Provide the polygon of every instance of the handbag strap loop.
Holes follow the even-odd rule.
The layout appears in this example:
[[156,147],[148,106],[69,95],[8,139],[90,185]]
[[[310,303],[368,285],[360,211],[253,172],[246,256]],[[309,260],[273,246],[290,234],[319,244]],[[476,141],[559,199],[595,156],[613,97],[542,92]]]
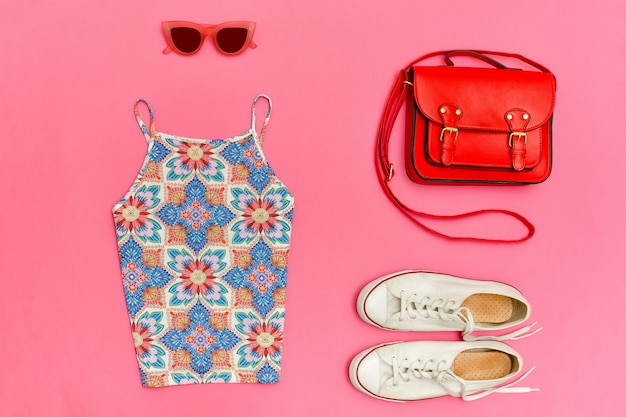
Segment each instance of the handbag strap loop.
[[411,62],[406,68],[407,70],[418,63],[427,59],[437,56],[444,56],[445,64],[452,67],[454,64],[450,58],[453,56],[468,56],[476,58],[488,63],[499,69],[510,69],[487,55],[492,55],[500,57],[511,58],[516,59],[529,65],[542,72],[551,73],[549,69],[542,65],[523,56],[518,54],[480,50],[452,50],[450,51],[438,51],[427,54]]
[[[517,213],[511,211],[498,209],[487,209],[452,215],[437,215],[414,210],[401,201],[392,191],[389,185],[394,173],[394,165],[389,161],[388,147],[392,129],[406,97],[408,87],[412,85],[408,77],[408,69],[401,71],[393,87],[392,92],[385,107],[379,130],[375,154],[377,175],[379,182],[387,196],[400,210],[404,214],[420,227],[433,234],[450,240],[479,241],[501,243],[513,243],[526,241],[534,235],[535,228],[526,218]],[[453,236],[442,233],[424,224],[419,218],[454,220],[484,215],[491,213],[503,214],[512,217],[522,223],[527,228],[527,234],[519,239],[497,239],[459,236]],[[442,53],[434,53],[421,58],[418,61],[427,57],[444,54]]]
[[466,56],[478,59],[491,65],[499,69],[507,69],[509,68],[492,58],[477,51],[469,50],[453,50],[455,51],[450,51],[445,54],[444,58],[446,65],[450,66],[454,66],[454,62],[452,61],[451,57],[456,56]]

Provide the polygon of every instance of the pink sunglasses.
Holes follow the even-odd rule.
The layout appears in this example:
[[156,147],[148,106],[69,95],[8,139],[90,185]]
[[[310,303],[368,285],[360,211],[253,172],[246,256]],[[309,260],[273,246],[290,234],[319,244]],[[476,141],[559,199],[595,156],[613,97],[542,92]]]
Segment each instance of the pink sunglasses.
[[253,49],[257,46],[252,40],[256,24],[255,22],[237,21],[221,23],[216,25],[212,24],[200,24],[184,21],[167,21],[161,23],[168,46],[163,51],[164,55],[172,51],[184,55],[189,55],[197,53],[207,36],[212,37],[218,50],[224,54],[229,55],[238,55],[245,51],[248,47]]

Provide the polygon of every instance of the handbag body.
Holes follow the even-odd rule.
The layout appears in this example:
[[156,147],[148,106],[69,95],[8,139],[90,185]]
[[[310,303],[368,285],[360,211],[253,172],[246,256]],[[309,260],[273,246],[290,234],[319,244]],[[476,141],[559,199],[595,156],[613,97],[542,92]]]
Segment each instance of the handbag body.
[[[497,62],[492,68],[457,67],[453,65],[437,66],[412,65],[407,72],[409,82],[406,97],[406,173],[412,181],[423,184],[442,183],[477,183],[530,184],[543,182],[550,174],[552,162],[551,125],[555,99],[556,81],[551,72],[510,69]],[[446,54],[447,59],[459,54],[469,55],[483,60],[484,54],[471,51],[453,51]],[[490,63],[497,61],[485,60]]]
[[[518,54],[470,50],[438,51],[422,56],[401,70],[385,109],[379,131],[376,154],[378,177],[385,193],[399,209],[421,227],[441,237],[458,240],[475,240],[501,242],[522,242],[534,235],[534,226],[521,215],[508,210],[490,209],[452,215],[437,215],[416,211],[399,200],[388,186],[395,173],[394,168],[388,157],[388,143],[393,126],[402,106],[406,103],[405,149],[405,164],[408,177],[414,182],[421,184],[500,184],[517,185],[542,183],[550,175],[552,164],[552,121],[555,102],[556,78],[547,68]],[[491,212],[512,216],[524,224],[529,232],[520,239],[495,239],[449,236],[424,225],[418,218],[454,219],[479,215]],[[521,61],[534,70],[525,70],[507,67],[491,56],[508,58]],[[482,62],[478,67],[456,67],[452,59],[459,56],[469,57]],[[442,56],[445,64],[433,66],[423,65],[423,61],[436,56]]]

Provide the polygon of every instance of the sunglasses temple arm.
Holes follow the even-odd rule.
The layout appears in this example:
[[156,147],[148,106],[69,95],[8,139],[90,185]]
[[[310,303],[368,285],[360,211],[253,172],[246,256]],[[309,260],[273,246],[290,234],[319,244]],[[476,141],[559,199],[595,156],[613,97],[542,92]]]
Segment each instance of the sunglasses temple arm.
[[171,51],[172,53],[172,49],[169,45],[161,52],[164,54],[169,54]]

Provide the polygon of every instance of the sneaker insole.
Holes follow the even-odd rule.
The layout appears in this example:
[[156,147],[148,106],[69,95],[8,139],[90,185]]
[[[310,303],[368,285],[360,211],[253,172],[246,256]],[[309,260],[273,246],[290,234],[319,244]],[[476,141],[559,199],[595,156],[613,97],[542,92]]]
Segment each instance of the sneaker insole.
[[465,351],[460,353],[455,357],[453,369],[456,375],[465,380],[489,380],[502,378],[511,373],[512,369],[512,361],[510,356],[506,353],[494,351]]
[[510,297],[494,294],[478,293],[480,294],[474,294],[465,299],[461,306],[468,308],[471,312],[475,322],[486,323],[502,323],[510,320],[513,314],[513,302]]

